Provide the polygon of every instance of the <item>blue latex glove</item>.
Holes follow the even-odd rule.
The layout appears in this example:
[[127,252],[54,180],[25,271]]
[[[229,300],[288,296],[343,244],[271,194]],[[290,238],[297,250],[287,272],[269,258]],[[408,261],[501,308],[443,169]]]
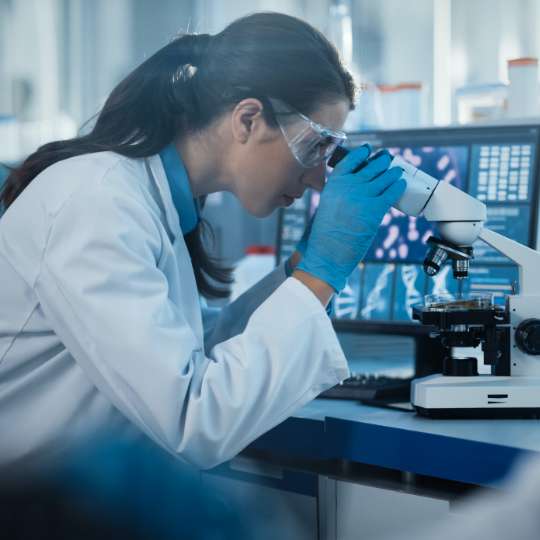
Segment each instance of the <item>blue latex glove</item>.
[[308,240],[310,235],[313,222],[314,216],[312,216],[306,227],[302,236],[295,249],[302,255],[304,255],[307,247]]
[[[388,169],[393,158],[386,150],[367,159],[371,150],[369,145],[364,145],[349,154],[336,166],[322,192],[319,206],[315,215],[304,256],[297,268],[306,272],[326,282],[338,292],[343,289],[349,276],[362,259],[370,246],[382,219],[391,206],[403,195],[407,184],[401,177],[403,169],[396,167]],[[362,168],[356,173],[352,172],[363,164]]]

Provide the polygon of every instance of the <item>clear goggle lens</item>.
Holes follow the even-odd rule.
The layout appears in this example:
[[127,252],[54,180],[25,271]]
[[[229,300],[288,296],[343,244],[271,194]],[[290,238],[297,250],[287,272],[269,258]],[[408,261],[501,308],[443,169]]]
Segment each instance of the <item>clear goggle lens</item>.
[[306,116],[296,111],[283,112],[276,106],[277,100],[271,100],[279,126],[284,136],[293,155],[300,165],[306,168],[310,168],[315,167],[324,162],[330,157],[338,145],[342,145],[346,141],[347,137],[345,133],[341,131],[331,129],[320,125],[310,119]]
[[303,130],[294,137],[289,139],[283,128],[285,137],[294,156],[303,167],[309,168],[314,167],[327,160],[332,154],[337,146],[343,144],[346,139],[345,134],[331,131],[325,128],[320,129],[314,129],[312,125],[307,125]]

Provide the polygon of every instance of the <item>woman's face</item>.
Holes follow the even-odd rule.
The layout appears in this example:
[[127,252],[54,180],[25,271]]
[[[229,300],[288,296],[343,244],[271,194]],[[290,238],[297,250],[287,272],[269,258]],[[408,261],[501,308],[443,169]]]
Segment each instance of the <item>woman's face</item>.
[[[265,217],[277,208],[291,205],[294,200],[301,197],[307,188],[313,188],[319,191],[324,187],[326,168],[326,161],[310,168],[305,168],[295,159],[283,134],[279,127],[270,127],[263,118],[261,101],[249,99],[238,104],[231,116],[234,142],[232,146],[229,164],[233,183],[232,190],[249,213],[258,217]],[[341,130],[349,111],[349,101],[344,100],[321,105],[310,116],[311,120],[321,125],[334,130]],[[294,117],[291,121],[304,122],[300,117]]]

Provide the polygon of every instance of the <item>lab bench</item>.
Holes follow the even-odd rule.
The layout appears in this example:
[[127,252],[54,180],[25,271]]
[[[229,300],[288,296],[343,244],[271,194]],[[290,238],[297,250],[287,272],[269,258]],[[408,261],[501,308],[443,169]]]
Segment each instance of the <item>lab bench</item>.
[[269,512],[268,537],[335,540],[378,538],[380,534],[440,518],[460,510],[454,503],[480,487],[490,489],[497,488],[519,457],[540,452],[540,422],[536,420],[435,420],[419,417],[415,413],[368,406],[353,401],[317,399],[301,409],[298,413],[258,439],[236,459],[207,475],[227,481],[229,490],[261,502],[260,513]]
[[[459,502],[480,489],[497,489],[519,458],[532,453],[540,453],[540,422],[536,420],[434,420],[421,417],[412,412],[365,405],[357,401],[316,399],[253,443],[234,460],[205,475],[217,489],[224,488],[228,497],[237,497],[237,503],[247,509],[264,524],[257,534],[257,539],[275,538],[297,540],[377,540],[385,533],[413,529],[420,523],[460,514]],[[380,336],[355,333],[337,333],[353,372],[408,377],[422,369],[426,359],[438,357],[430,341],[415,340],[409,336]],[[427,358],[418,363],[418,350]]]

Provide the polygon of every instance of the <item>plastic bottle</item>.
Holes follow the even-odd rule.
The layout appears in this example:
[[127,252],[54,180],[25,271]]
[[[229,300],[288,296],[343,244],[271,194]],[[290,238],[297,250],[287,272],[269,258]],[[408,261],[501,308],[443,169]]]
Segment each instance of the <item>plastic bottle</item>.
[[273,270],[276,264],[275,254],[275,250],[272,246],[262,245],[251,245],[246,248],[244,257],[238,263],[234,272],[234,281],[231,292],[231,301],[233,301],[243,293]]
[[508,61],[508,75],[509,79],[508,100],[508,107],[507,116],[513,118],[522,118],[530,116],[537,116],[540,112],[538,74],[538,58],[529,57],[513,59]]

